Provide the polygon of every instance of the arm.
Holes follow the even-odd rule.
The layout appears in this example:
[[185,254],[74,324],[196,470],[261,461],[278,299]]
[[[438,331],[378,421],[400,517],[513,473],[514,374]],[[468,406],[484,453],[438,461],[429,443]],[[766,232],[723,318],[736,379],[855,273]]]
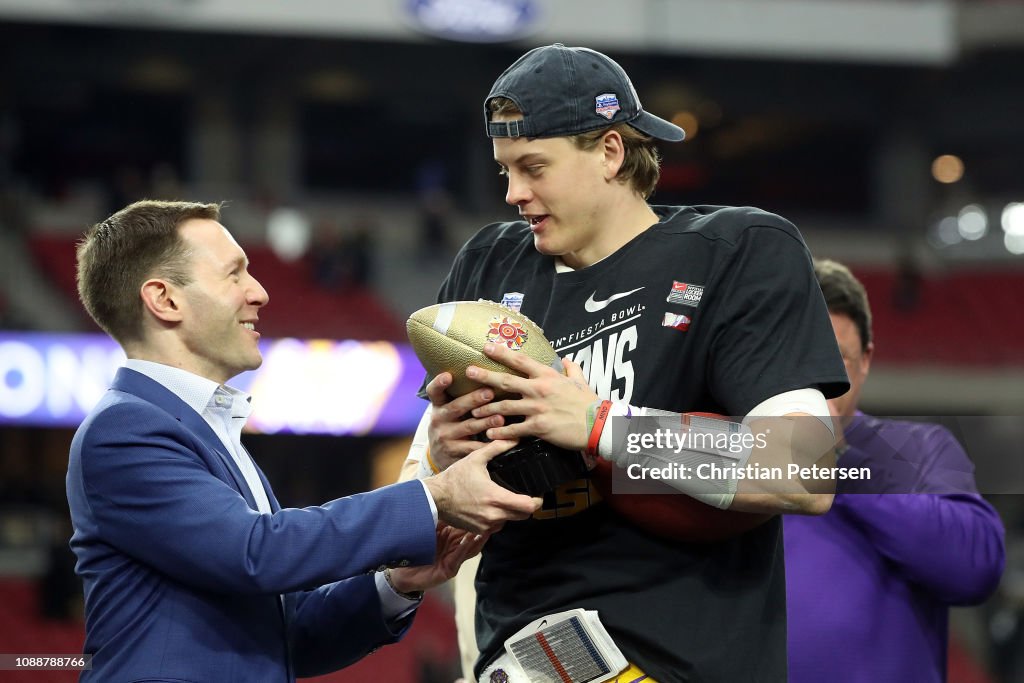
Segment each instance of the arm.
[[[456,627],[462,664],[463,677],[471,681],[473,665],[479,654],[476,644],[474,625],[476,598],[474,581],[479,563],[479,554],[464,563],[465,568],[460,567],[452,582],[454,593]],[[405,481],[416,478],[424,478],[432,474],[426,455],[428,447],[428,427],[433,406],[428,406],[414,436],[408,456],[401,469],[398,480]]]
[[412,624],[412,614],[391,624],[383,616],[373,576],[359,576],[295,595],[295,610],[289,629],[289,645],[297,677],[319,676],[352,664],[382,645],[397,642]]
[[[957,439],[945,428],[933,425],[880,421],[872,431],[865,427],[855,433],[859,445],[848,452],[844,460],[861,453],[875,457],[877,470],[901,462],[904,476],[893,479],[897,493],[853,494],[837,497],[836,512],[856,521],[882,554],[898,567],[910,581],[919,584],[944,602],[957,605],[975,604],[985,599],[997,586],[1005,564],[1004,530],[998,512],[977,493],[973,475],[973,465]],[[864,433],[873,436],[865,441]]]
[[[493,415],[522,415],[525,419],[521,422],[487,429],[488,438],[503,439],[533,435],[567,449],[584,450],[588,444],[587,410],[600,399],[589,387],[578,365],[564,360],[565,375],[499,345],[486,345],[485,353],[503,365],[523,373],[526,377],[488,371],[474,366],[467,369],[467,375],[476,382],[522,396],[481,406],[472,411],[475,417],[482,418]],[[769,481],[743,479],[730,491],[704,495],[704,482],[694,479],[687,480],[675,479],[664,482],[717,507],[749,512],[822,514],[830,508],[835,481],[798,477]],[[804,466],[830,467],[834,465],[833,436],[822,420],[805,412],[787,412],[781,416],[760,415],[752,424],[753,429],[765,434],[765,446],[752,451],[748,464],[754,466],[786,468],[790,462]],[[628,464],[619,449],[599,451],[599,455],[624,466]],[[827,414],[827,407],[821,393],[816,392],[821,405],[807,409]]]
[[[751,460],[760,466],[779,468],[787,473],[786,479],[766,485],[758,480],[745,480],[740,483],[732,508],[736,510],[812,514],[825,514],[832,504],[836,487],[834,479],[814,477],[812,473],[836,466],[835,445],[836,427],[823,394],[816,389],[805,388],[770,397],[753,408],[744,420],[753,432],[763,437],[763,444],[753,450]],[[800,467],[796,477],[787,476],[792,466]]]
[[1003,525],[996,511],[977,494],[923,494],[851,494],[837,497],[833,513],[847,515],[855,519],[881,553],[900,569],[909,580],[922,586],[940,600],[953,605],[970,605],[982,602],[996,589],[1003,571],[1005,558]]
[[407,457],[402,466],[398,478],[398,482],[408,481],[414,479],[423,479],[433,473],[427,453],[428,447],[428,438],[427,431],[431,415],[431,407],[429,404],[423,414],[412,439]]
[[[420,603],[410,601],[409,610],[398,619],[389,619],[382,615],[379,600],[374,598],[380,588],[371,577],[358,577],[296,595],[296,608],[289,633],[289,638],[297,673],[300,677],[320,675],[347,666],[382,645],[395,642],[403,636],[411,624],[415,608]],[[464,561],[480,552],[486,538],[466,533],[442,524],[437,533],[438,545],[437,560],[431,566],[390,569],[391,583],[395,589],[404,593],[426,590],[447,581],[455,575]]]
[[[834,478],[814,476],[810,473],[834,468],[836,464],[833,433],[817,416],[817,410],[814,415],[804,412],[795,412],[776,417],[759,417],[751,422],[752,432],[764,436],[764,445],[753,449],[749,462],[754,467],[776,468],[786,474],[782,480],[744,479],[738,482],[736,494],[728,509],[747,512],[782,513],[821,515],[829,511],[834,499],[835,483]],[[789,475],[791,465],[799,468],[795,476]],[[825,406],[824,396],[815,391]]]
[[383,564],[397,564],[401,559],[417,564],[431,563],[435,547],[434,524],[426,496],[418,483],[401,484],[303,509],[285,509],[269,515],[252,510],[236,490],[213,475],[196,449],[195,437],[167,414],[146,404],[122,402],[97,415],[81,442],[81,489],[92,512],[97,536],[123,553],[189,586],[223,593],[250,594],[278,593],[304,589],[372,571]]

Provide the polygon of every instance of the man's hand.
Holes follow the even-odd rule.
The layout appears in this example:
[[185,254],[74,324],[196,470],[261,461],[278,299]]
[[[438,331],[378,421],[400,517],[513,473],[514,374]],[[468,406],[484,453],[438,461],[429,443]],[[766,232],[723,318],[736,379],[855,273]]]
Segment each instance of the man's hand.
[[505,421],[500,415],[477,419],[470,416],[472,410],[487,403],[493,399],[494,393],[490,388],[482,388],[453,400],[444,392],[453,380],[451,373],[444,372],[436,376],[425,388],[432,406],[428,432],[430,460],[441,470],[447,469],[454,462],[484,445],[473,437],[491,427],[501,427]]
[[457,461],[439,474],[423,480],[437,506],[439,518],[450,525],[479,534],[493,533],[501,529],[507,521],[527,519],[542,505],[542,499],[514,493],[492,482],[486,465],[492,458],[514,446],[518,442],[498,440],[486,444]]
[[455,576],[464,561],[478,554],[484,545],[488,537],[457,529],[441,522],[437,529],[437,551],[434,564],[426,566],[395,568],[390,571],[392,584],[397,591],[404,593],[428,590],[447,581]]
[[513,415],[525,417],[524,421],[503,426],[489,426],[485,434],[491,439],[506,439],[535,436],[558,446],[572,450],[584,450],[588,437],[586,422],[586,410],[601,398],[590,389],[581,367],[563,358],[564,375],[550,367],[545,366],[522,353],[516,353],[501,345],[486,344],[483,349],[488,356],[507,367],[524,374],[526,378],[511,374],[490,371],[474,366],[467,368],[466,374],[470,378],[489,387],[520,395],[520,399],[510,399],[482,405],[472,410],[473,417],[480,419]]

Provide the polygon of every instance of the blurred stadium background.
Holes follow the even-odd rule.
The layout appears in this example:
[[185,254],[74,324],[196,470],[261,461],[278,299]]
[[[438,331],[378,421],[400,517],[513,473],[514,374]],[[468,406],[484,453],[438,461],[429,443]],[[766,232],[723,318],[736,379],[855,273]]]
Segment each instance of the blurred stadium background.
[[[954,611],[950,681],[1024,682],[1024,419],[1024,88],[1024,2],[1017,0],[641,0],[615,3],[557,0],[0,0],[0,653],[79,653],[83,636],[80,589],[74,577],[63,485],[68,443],[79,418],[103,389],[122,357],[84,316],[74,294],[74,243],[85,227],[135,199],[147,197],[229,202],[223,220],[242,243],[273,300],[261,317],[267,362],[257,376],[244,378],[257,406],[247,443],[285,505],[303,506],[388,483],[396,474],[423,404],[412,396],[422,372],[403,346],[405,315],[432,301],[457,246],[483,223],[513,218],[481,127],[481,101],[495,77],[528,47],[558,41],[608,51],[629,71],[647,107],[687,129],[688,142],[664,148],[665,163],[656,203],[752,204],[791,218],[816,253],[849,263],[872,295],[878,352],[862,405],[871,413],[938,419],[955,429],[979,467],[979,483],[1004,515],[1009,561],[1000,593],[982,607]],[[447,598],[441,593],[428,599],[409,638],[324,681],[450,681],[456,676],[456,649]],[[2,673],[3,681],[71,681],[72,672]],[[312,416],[297,398],[331,396],[332,413]]]

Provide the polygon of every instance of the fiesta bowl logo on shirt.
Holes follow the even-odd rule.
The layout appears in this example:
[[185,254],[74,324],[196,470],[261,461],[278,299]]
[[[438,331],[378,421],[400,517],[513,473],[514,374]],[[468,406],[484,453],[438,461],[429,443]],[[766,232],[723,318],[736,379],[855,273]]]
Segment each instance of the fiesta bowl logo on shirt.
[[519,323],[512,321],[507,317],[494,318],[490,323],[487,335],[487,341],[498,344],[501,344],[512,350],[516,351],[520,350],[527,341],[528,335]]
[[597,96],[595,99],[596,104],[595,108],[595,112],[599,115],[609,120],[613,119],[617,112],[621,110],[616,94],[612,93],[606,93]]
[[505,306],[517,312],[521,311],[524,297],[524,294],[520,292],[506,292],[500,302],[502,306]]

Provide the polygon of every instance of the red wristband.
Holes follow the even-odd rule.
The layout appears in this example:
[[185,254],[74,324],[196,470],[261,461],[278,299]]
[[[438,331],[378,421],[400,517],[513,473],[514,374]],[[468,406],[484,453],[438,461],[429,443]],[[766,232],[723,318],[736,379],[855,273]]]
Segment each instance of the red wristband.
[[590,433],[586,449],[587,455],[596,456],[599,442],[606,422],[612,407],[612,402],[608,400],[603,400],[596,412],[593,426]]

